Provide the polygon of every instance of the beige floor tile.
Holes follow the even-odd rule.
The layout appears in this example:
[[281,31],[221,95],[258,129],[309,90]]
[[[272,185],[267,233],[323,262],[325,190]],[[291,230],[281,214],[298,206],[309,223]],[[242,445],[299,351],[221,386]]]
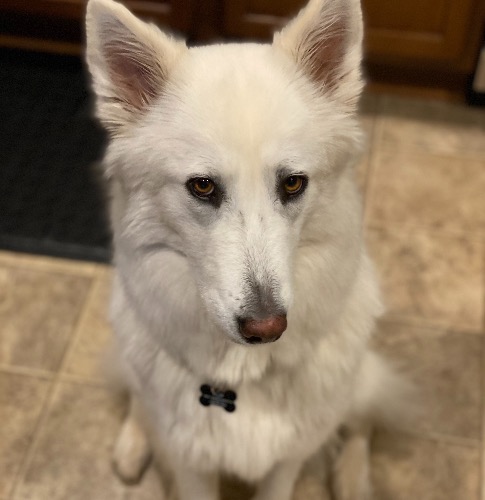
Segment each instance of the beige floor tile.
[[112,278],[111,269],[101,271],[96,279],[77,327],[73,343],[64,363],[63,373],[93,380],[104,381],[104,375],[101,364],[105,353],[112,337],[112,332],[108,320],[108,310]]
[[379,141],[384,145],[393,149],[414,150],[438,154],[472,158],[483,158],[485,151],[485,113],[484,109],[470,108],[464,105],[447,103],[436,101],[412,100],[386,96],[382,96],[379,102],[379,116],[377,120],[377,132]]
[[300,478],[295,487],[295,491],[293,500],[331,500],[331,496],[329,491],[323,483],[313,476],[304,476]]
[[394,226],[404,227],[409,226],[422,226],[433,229],[477,238],[485,236],[485,154],[483,161],[478,161],[403,152],[393,152],[384,149],[374,152],[372,163],[372,177],[367,195],[367,210],[366,217],[369,224],[387,227]]
[[478,448],[454,445],[437,441],[428,440],[402,435],[379,433],[373,440],[372,470],[375,488],[374,500],[479,500],[480,478],[480,456]]
[[82,309],[91,281],[89,277],[55,273],[0,265],[0,363],[4,365],[14,365],[55,371],[59,366],[74,326]]
[[61,383],[58,387],[44,425],[40,430],[34,454],[24,476],[16,489],[14,500],[143,500],[163,498],[153,474],[149,474],[140,486],[134,488],[123,486],[111,470],[111,456],[113,445],[121,424],[122,409],[109,392],[102,388],[79,384]]
[[8,496],[13,485],[33,436],[36,424],[40,414],[50,385],[50,381],[14,374],[0,373],[0,498]]
[[367,236],[370,252],[376,264],[390,317],[433,326],[478,332],[482,331],[484,286],[483,244],[461,238],[427,233],[420,231],[405,231],[395,226],[391,231],[368,229]]
[[388,322],[380,322],[376,342],[379,351],[385,353],[415,386],[419,397],[416,402],[420,407],[419,417],[412,424],[412,432],[445,435],[455,438],[475,440],[478,444],[481,438],[481,391],[482,371],[481,367],[483,338],[480,336],[440,330],[422,328]]
[[0,251],[0,265],[9,266],[14,266],[41,271],[84,276],[93,276],[99,269],[107,265],[75,260],[57,258],[30,254],[5,251]]

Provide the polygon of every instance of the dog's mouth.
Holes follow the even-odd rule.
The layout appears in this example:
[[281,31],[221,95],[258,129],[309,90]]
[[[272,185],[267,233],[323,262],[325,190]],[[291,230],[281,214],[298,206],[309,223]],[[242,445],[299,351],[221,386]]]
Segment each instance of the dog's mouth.
[[238,317],[237,320],[239,332],[244,343],[249,344],[259,344],[275,342],[280,338],[287,327],[287,321],[286,314],[281,314],[259,319]]

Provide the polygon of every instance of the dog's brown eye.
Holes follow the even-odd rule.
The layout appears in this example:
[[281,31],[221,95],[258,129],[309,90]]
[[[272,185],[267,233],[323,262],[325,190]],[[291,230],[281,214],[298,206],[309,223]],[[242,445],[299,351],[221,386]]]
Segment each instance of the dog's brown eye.
[[205,204],[218,208],[219,208],[224,198],[224,192],[222,184],[213,181],[210,177],[193,177],[188,179],[185,185],[190,194]]
[[289,195],[294,195],[299,193],[304,188],[305,182],[305,177],[298,175],[292,175],[287,178],[284,182],[284,186],[285,192]]
[[213,194],[215,190],[215,185],[213,181],[207,178],[198,178],[191,181],[190,186],[192,190],[197,196],[202,197],[207,197]]

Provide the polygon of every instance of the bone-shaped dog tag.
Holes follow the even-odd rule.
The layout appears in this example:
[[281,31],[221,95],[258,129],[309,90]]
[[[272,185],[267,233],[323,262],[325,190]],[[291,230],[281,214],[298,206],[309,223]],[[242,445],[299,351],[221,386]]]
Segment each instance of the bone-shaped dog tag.
[[202,405],[205,406],[215,405],[224,408],[228,412],[232,412],[236,410],[235,401],[237,397],[235,392],[231,390],[224,391],[214,388],[207,384],[203,384],[200,388],[201,394],[199,400]]

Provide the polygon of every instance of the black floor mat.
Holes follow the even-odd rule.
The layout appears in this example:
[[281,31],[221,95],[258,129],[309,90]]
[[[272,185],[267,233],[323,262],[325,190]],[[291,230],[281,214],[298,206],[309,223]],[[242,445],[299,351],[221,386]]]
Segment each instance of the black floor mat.
[[106,135],[92,116],[92,99],[88,90],[86,77],[80,60],[75,58],[0,50],[0,248],[10,250],[105,262],[110,260],[110,237],[105,211],[105,202],[96,166],[102,156],[106,142]]

